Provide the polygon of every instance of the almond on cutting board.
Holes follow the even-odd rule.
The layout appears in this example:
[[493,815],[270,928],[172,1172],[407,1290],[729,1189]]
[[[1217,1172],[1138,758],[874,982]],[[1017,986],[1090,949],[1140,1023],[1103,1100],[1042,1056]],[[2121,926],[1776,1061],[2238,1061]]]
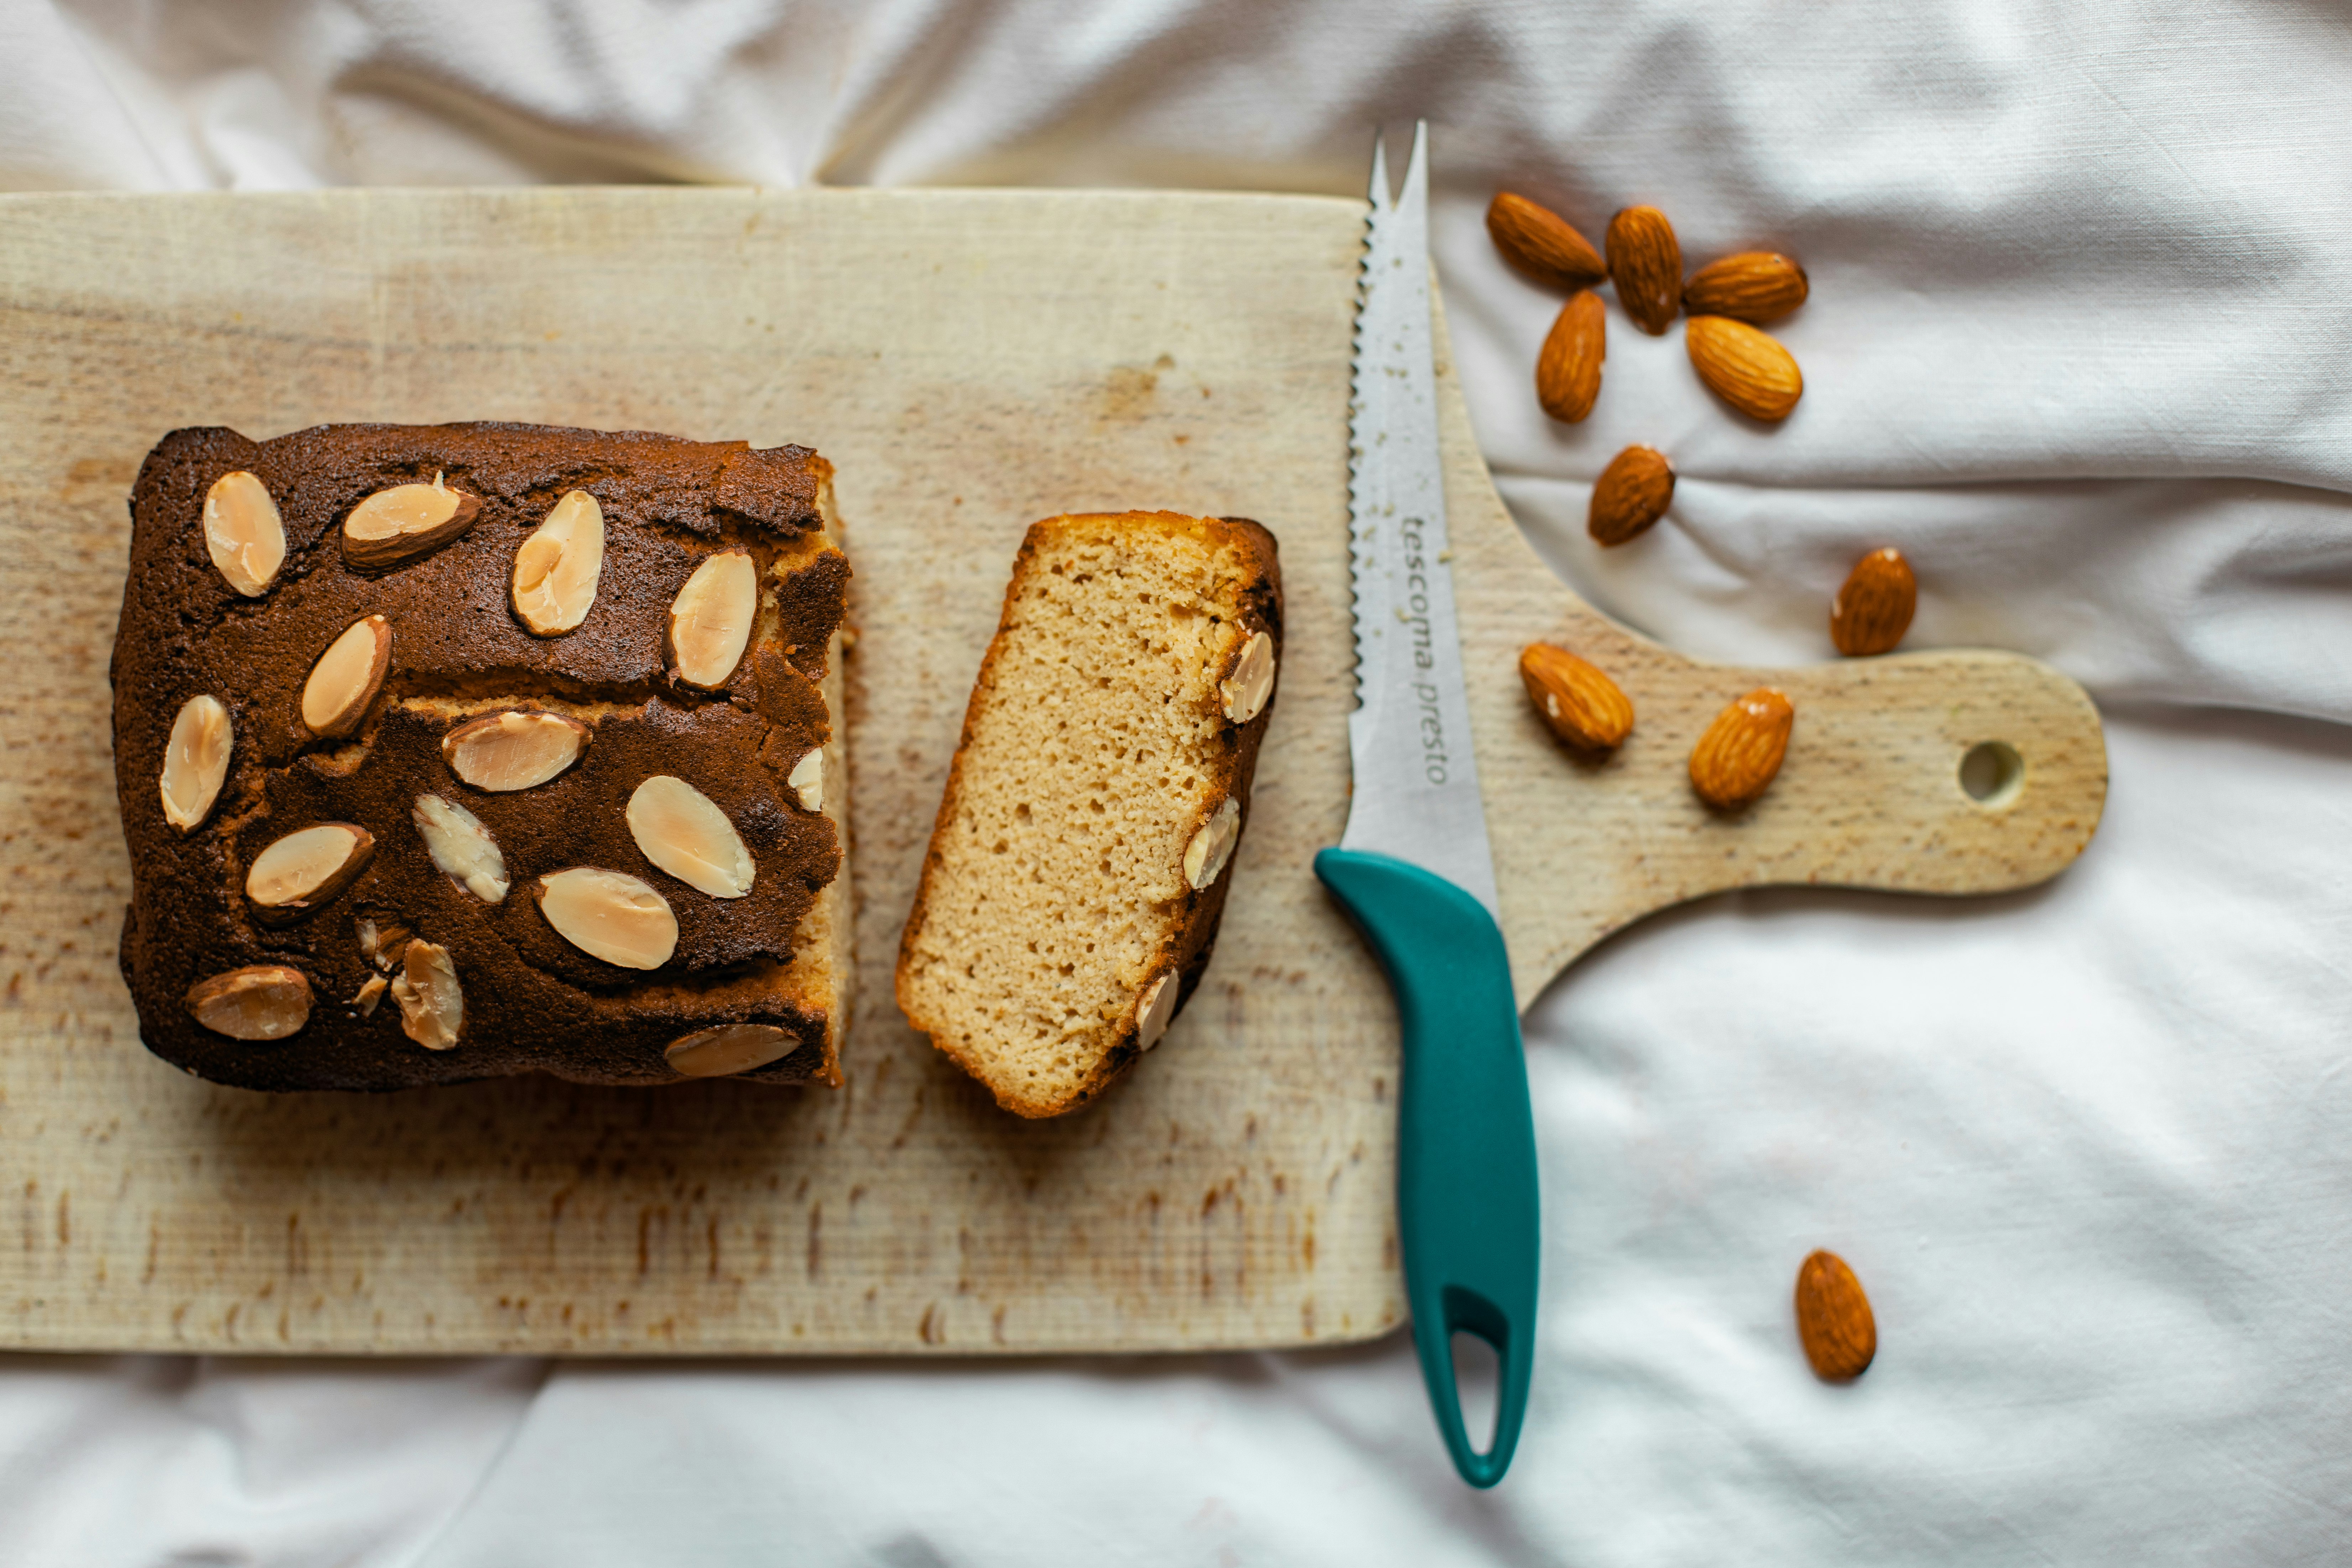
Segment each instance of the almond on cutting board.
[[1581,422],[1591,411],[1600,389],[1602,363],[1605,356],[1605,310],[1599,296],[1588,289],[1573,295],[1560,311],[1541,349],[1537,368],[1537,388],[1540,405],[1550,417],[1569,423]]
[[1877,1346],[1874,1315],[1855,1274],[1841,1257],[1824,1250],[1815,1250],[1801,1264],[1795,1286],[1794,1306],[1802,1348],[1816,1375],[1827,1382],[1849,1382],[1860,1376],[1872,1364]]
[[1653,335],[1662,335],[1679,310],[1682,292],[1682,259],[1678,243],[1670,221],[1657,208],[1644,205],[1623,208],[1612,218],[1606,235],[1608,268],[1622,306],[1642,329]]
[[1561,742],[1583,753],[1606,753],[1621,746],[1634,726],[1634,710],[1629,699],[1605,672],[1575,654],[1555,645],[1539,642],[1528,645],[1520,655],[1519,670],[1530,700],[1548,727]]
[[1493,198],[1486,215],[1486,225],[1495,246],[1509,264],[1538,281],[1570,290],[1589,288],[1609,276],[1601,255],[1584,236],[1549,208],[1509,192],[1500,192]]
[[1762,327],[1789,314],[1804,303],[1809,294],[1809,280],[1802,268],[1791,258],[1774,252],[1746,252],[1720,258],[1699,270],[1685,282],[1682,294],[1685,310],[1692,316],[1717,315]]
[[1689,759],[1688,773],[1695,791],[1710,805],[1726,812],[1747,806],[1763,795],[1782,765],[1793,721],[1793,707],[1785,693],[1766,687],[1750,691],[1724,708],[1700,738]]
[[1778,341],[1755,327],[1724,315],[1692,316],[1685,330],[1686,350],[1695,370],[1710,390],[1748,416],[1771,423],[1784,419],[1795,407],[1803,392],[1802,375],[1793,356]]
[[1868,553],[1857,563],[1833,599],[1830,618],[1831,637],[1841,654],[1851,658],[1887,653],[1899,645],[1913,618],[1916,604],[1916,583],[1912,568],[1900,552],[1889,546]]
[[1597,480],[1588,508],[1588,532],[1604,548],[1623,543],[1648,530],[1667,510],[1675,487],[1675,473],[1668,459],[1654,448],[1638,445],[1627,447],[1613,458]]

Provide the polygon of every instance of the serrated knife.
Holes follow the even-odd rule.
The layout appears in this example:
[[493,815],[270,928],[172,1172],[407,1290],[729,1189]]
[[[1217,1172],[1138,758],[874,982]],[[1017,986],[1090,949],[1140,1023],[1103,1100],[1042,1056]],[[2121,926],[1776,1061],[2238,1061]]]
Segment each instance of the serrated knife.
[[[1353,795],[1340,846],[1318,853],[1314,869],[1360,928],[1388,974],[1399,1010],[1403,1050],[1399,1100],[1398,1216],[1407,1296],[1417,1352],[1443,1437],[1460,1475],[1475,1487],[1492,1487],[1507,1469],[1522,1425],[1532,1370],[1539,1243],[1536,1152],[1526,1070],[1472,742],[1452,582],[1439,440],[1427,228],[1426,124],[1418,126],[1402,194],[1391,197],[1383,144],[1376,140],[1355,344],[1350,425],[1351,570],[1359,706],[1349,718]],[[1497,1405],[1493,1437],[1483,1453],[1472,1443],[1461,1411],[1451,1344],[1461,1331],[1484,1339],[1496,1355]]]

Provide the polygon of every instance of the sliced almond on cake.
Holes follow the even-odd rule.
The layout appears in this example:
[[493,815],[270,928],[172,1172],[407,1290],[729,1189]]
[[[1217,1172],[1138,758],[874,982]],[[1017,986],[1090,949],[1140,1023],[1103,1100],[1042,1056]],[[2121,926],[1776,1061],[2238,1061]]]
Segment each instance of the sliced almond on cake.
[[367,616],[348,626],[320,657],[305,683],[299,703],[300,717],[307,727],[319,736],[331,738],[348,735],[359,727],[382,685],[389,667],[394,634],[386,617],[380,614]]
[[667,645],[673,674],[684,684],[712,690],[726,684],[741,660],[758,612],[757,568],[748,551],[737,549],[719,552],[703,560],[677,595],[669,613]]
[[740,899],[751,890],[756,873],[755,862],[726,814],[706,795],[679,778],[657,774],[638,784],[624,813],[634,839],[648,860],[667,873],[715,898]]
[[596,600],[605,547],[605,529],[600,502],[586,490],[572,489],[561,498],[539,529],[524,542],[516,555],[510,595],[517,616],[532,633],[544,637],[561,635],[579,627]]
[[246,892],[257,916],[267,923],[286,924],[302,919],[333,899],[363,870],[375,850],[375,839],[364,827],[347,822],[331,822],[302,829],[275,840],[255,858],[246,879]]
[[810,750],[793,766],[787,778],[787,785],[792,788],[803,809],[813,812],[823,810],[824,769],[822,747]]
[[1149,1051],[1164,1037],[1175,1016],[1181,990],[1177,976],[1172,972],[1160,973],[1139,996],[1137,1011],[1137,1038],[1139,1050]]
[[167,744],[159,785],[163,814],[171,827],[183,834],[192,832],[208,817],[226,779],[233,743],[233,731],[227,709],[211,695],[198,695],[184,703],[176,717]]
[[575,868],[540,878],[535,891],[541,913],[554,931],[585,953],[622,967],[641,970],[657,969],[674,955],[679,931],[675,914],[656,889],[636,877],[601,868]]
[[196,982],[185,994],[185,1006],[197,1022],[211,1032],[242,1041],[268,1041],[284,1038],[299,1031],[307,1022],[313,999],[309,980],[299,971],[281,965],[255,965],[219,973]]
[[481,790],[505,793],[532,788],[557,776],[578,761],[592,733],[587,724],[565,716],[532,710],[509,710],[482,716],[456,727],[445,736],[441,746],[445,761],[458,779]]
[[686,1077],[709,1077],[741,1074],[767,1065],[787,1055],[800,1044],[799,1037],[776,1026],[754,1023],[735,1023],[698,1030],[677,1039],[666,1048],[665,1059],[672,1068]]
[[482,498],[448,486],[438,472],[432,482],[404,484],[376,492],[362,500],[347,516],[341,532],[342,552],[347,564],[359,571],[375,571],[409,561],[446,544],[470,529],[480,512]]
[[1273,640],[1265,631],[1255,631],[1246,640],[1230,675],[1220,685],[1225,716],[1235,724],[1247,724],[1265,710],[1274,689],[1276,667]]
[[281,568],[286,553],[286,539],[281,516],[273,498],[257,476],[241,469],[222,476],[208,489],[203,510],[203,523],[210,559],[230,586],[242,596],[257,597],[268,593]]
[[422,940],[409,942],[403,956],[402,972],[391,981],[390,992],[400,1010],[404,1034],[427,1049],[438,1051],[454,1047],[459,1041],[464,1017],[463,995],[452,958],[446,948]]
[[478,898],[492,904],[502,901],[509,888],[504,857],[484,823],[462,806],[432,794],[417,796],[411,819],[424,839],[434,866]]
[[1183,858],[1186,883],[1195,890],[1205,889],[1216,880],[1229,860],[1239,838],[1240,805],[1230,797],[1222,802],[1189,841]]

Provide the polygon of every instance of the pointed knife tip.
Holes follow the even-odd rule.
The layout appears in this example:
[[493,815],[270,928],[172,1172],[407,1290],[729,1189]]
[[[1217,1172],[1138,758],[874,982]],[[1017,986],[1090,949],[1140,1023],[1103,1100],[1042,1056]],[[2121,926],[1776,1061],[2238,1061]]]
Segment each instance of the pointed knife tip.
[[1425,190],[1427,177],[1428,122],[1424,120],[1416,120],[1412,151],[1404,178],[1405,199],[1410,200],[1416,190]]

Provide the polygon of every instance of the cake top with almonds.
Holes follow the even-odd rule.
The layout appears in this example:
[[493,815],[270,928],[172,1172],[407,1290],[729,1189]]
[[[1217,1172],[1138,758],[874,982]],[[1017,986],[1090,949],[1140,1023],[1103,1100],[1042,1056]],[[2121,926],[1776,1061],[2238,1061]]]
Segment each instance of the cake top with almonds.
[[122,954],[150,1047],[205,1077],[260,1088],[386,1088],[535,1069],[591,1082],[663,1082],[777,1047],[762,1076],[830,1077],[839,1023],[831,958],[846,917],[824,900],[843,858],[824,788],[847,566],[829,527],[831,468],[812,451],[528,426],[323,426],[258,443],[223,428],[175,431],[152,452],[134,489],[132,559],[113,666],[118,783],[136,884]]

